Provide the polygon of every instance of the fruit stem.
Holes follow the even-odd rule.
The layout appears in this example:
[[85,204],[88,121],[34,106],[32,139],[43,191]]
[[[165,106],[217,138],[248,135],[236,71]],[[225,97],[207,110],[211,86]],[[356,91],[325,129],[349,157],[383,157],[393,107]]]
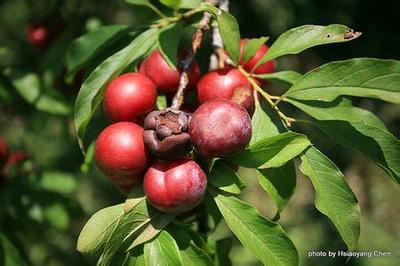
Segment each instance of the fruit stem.
[[255,90],[262,95],[275,111],[276,111],[280,118],[284,123],[287,127],[291,127],[291,123],[292,123],[294,119],[286,116],[276,105],[272,98],[274,98],[277,96],[272,96],[262,89],[251,75],[240,66],[238,68],[241,73],[245,75],[251,84],[254,89]]
[[[270,95],[270,98],[273,100],[278,100],[282,97],[280,96],[278,96]],[[276,101],[274,104],[276,105]]]
[[[197,29],[192,38],[192,43],[191,48],[187,55],[181,63],[182,68],[182,72],[180,77],[178,89],[172,101],[171,108],[174,109],[179,110],[182,105],[184,101],[184,93],[189,81],[188,72],[189,74],[191,64],[202,42],[204,33],[209,29],[209,26],[212,16],[209,12],[204,12],[203,16],[198,25]],[[214,5],[218,4],[219,0],[206,0],[207,3]]]
[[277,106],[285,97],[285,93],[284,95],[277,97],[276,96],[276,101],[274,102],[274,106]]

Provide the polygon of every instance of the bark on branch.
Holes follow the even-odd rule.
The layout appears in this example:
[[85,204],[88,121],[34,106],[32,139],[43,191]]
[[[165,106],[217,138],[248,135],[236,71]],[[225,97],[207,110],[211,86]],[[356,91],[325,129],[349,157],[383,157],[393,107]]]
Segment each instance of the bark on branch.
[[[179,110],[183,103],[185,90],[189,82],[188,74],[190,70],[190,67],[199,48],[202,42],[204,34],[211,27],[209,26],[212,16],[209,12],[204,12],[202,19],[200,21],[196,31],[192,39],[192,45],[190,50],[185,58],[182,62],[182,72],[181,74],[178,88],[172,102],[171,107],[173,109]],[[217,5],[220,0],[206,0],[206,2],[212,5]]]

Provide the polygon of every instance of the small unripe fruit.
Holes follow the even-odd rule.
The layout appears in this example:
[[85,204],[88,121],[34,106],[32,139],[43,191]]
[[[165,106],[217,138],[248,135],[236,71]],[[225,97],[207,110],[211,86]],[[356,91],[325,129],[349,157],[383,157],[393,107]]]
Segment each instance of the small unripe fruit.
[[197,85],[198,100],[200,104],[212,99],[219,98],[224,98],[229,99],[236,102],[242,106],[250,113],[252,113],[254,106],[254,102],[253,91],[248,79],[237,69],[233,68],[228,69],[221,69],[209,72],[200,79]]
[[29,43],[39,47],[40,48],[45,48],[42,46],[45,46],[49,38],[49,29],[46,27],[32,23],[31,23],[26,26],[26,37]]
[[246,147],[251,138],[252,130],[250,117],[246,110],[238,104],[232,101],[221,98],[208,101],[201,105],[193,114],[189,123],[189,132],[193,144],[198,151],[203,155],[210,158],[217,157],[223,157]]
[[244,54],[244,49],[246,41],[245,39],[242,39],[240,43],[240,63],[246,71],[251,72],[255,74],[262,74],[271,73],[275,72],[276,68],[276,60],[268,61],[260,65],[255,69],[253,71],[253,69],[261,59],[268,50],[270,48],[265,44],[263,44],[252,58],[251,58],[246,62],[245,63],[243,58]]
[[156,102],[157,94],[156,88],[153,82],[143,74],[137,73],[127,73],[116,78],[109,83],[106,89],[104,97],[103,106],[105,112],[111,120],[115,122],[122,121],[134,121],[138,116],[143,115],[152,110]]
[[144,178],[144,191],[148,201],[151,205],[160,210],[169,213],[178,213],[185,212],[197,206],[201,201],[206,193],[207,183],[206,175],[199,165],[194,160],[180,160],[175,162],[165,163],[158,162],[151,166],[147,171]]
[[109,126],[102,131],[96,140],[95,149],[95,160],[98,167],[103,173],[116,183],[122,187],[127,187],[131,186],[141,179],[148,164],[148,159],[142,138],[143,130],[139,125],[131,122],[119,122]]
[[3,138],[0,137],[0,171],[4,167],[8,159],[9,155],[9,150],[8,146],[6,142]]
[[[163,57],[161,53],[157,50],[155,50],[141,63],[139,68],[139,72],[145,75],[151,79],[155,84],[158,89],[166,93],[175,93],[179,85],[179,81],[181,73],[182,72],[179,68],[175,70],[170,67]],[[190,68],[189,75],[189,81],[188,88],[194,87],[199,79],[201,74],[200,69],[197,62],[193,61]],[[180,52],[178,55],[178,61],[184,60],[184,53]]]

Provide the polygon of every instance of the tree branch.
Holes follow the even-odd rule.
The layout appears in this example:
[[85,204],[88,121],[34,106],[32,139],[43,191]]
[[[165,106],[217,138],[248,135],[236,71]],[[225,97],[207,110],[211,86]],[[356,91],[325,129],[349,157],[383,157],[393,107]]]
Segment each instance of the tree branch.
[[[209,28],[209,26],[212,16],[209,12],[204,12],[202,19],[200,21],[196,31],[192,39],[192,45],[190,50],[185,58],[182,62],[182,72],[180,77],[178,89],[174,97],[171,105],[171,109],[179,110],[183,103],[184,99],[184,93],[187,86],[189,82],[188,74],[190,70],[190,67],[199,48],[203,39],[203,35]],[[219,2],[219,0],[206,0],[206,2],[212,5],[217,5]]]
[[[214,53],[211,54],[210,58],[210,62],[209,69],[212,70],[225,67],[226,54],[223,48],[224,48],[222,38],[220,34],[218,26],[213,25],[213,28],[212,43],[214,47]],[[221,0],[219,4],[220,9],[225,11],[229,11],[229,0]]]

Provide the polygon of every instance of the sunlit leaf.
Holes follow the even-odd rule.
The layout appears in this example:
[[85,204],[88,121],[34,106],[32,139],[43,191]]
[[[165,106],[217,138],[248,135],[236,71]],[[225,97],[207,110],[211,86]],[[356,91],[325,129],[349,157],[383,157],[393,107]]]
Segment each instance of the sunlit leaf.
[[178,46],[183,29],[182,23],[174,23],[169,26],[164,28],[160,31],[159,38],[159,43],[160,51],[167,63],[174,69],[176,69],[178,65]]
[[226,159],[245,167],[262,169],[282,166],[305,150],[310,144],[310,143],[306,136],[295,132],[287,132],[268,138],[264,139],[253,144],[247,149],[237,152],[225,158]]
[[211,172],[208,176],[208,183],[220,189],[229,193],[235,194],[239,194],[245,186],[244,182],[242,180],[234,170],[227,165],[223,161],[219,160],[214,163]]
[[266,62],[283,55],[293,54],[297,54],[309,48],[320,45],[334,43],[345,42],[350,41],[359,37],[362,34],[354,31],[346,26],[338,24],[332,24],[327,26],[311,25],[304,25],[289,30],[280,35],[276,41],[271,46],[265,55],[260,60],[257,64],[256,67]]
[[268,80],[274,82],[279,81],[277,82],[282,82],[292,85],[302,77],[303,76],[299,73],[294,71],[287,70],[289,71],[281,71],[272,73],[260,74],[255,75],[255,77],[262,79]]
[[277,206],[279,212],[283,210],[293,194],[296,187],[296,172],[292,161],[278,168],[262,169],[257,169],[257,175],[259,182],[261,186],[268,194]]
[[307,100],[332,101],[340,95],[346,95],[362,97],[375,98],[393,103],[400,104],[400,61],[368,58],[357,58],[343,61],[331,62],[316,68],[307,73],[292,86],[285,94],[286,97],[301,100]]
[[144,254],[146,266],[165,266],[174,265],[178,266],[181,265],[183,266],[183,262],[179,250],[178,245],[168,232],[164,231],[161,231],[156,238],[152,241],[144,245]]
[[226,196],[213,192],[215,200],[228,226],[246,248],[259,258],[264,265],[281,265],[283,266],[298,265],[298,253],[293,243],[287,236],[281,226],[268,220],[264,217],[253,207],[232,196]]
[[335,225],[347,246],[350,250],[354,250],[357,245],[360,233],[360,208],[358,204],[357,199],[353,192],[347,183],[343,175],[333,162],[330,161],[327,157],[314,147],[310,147],[302,157],[302,163],[300,167],[301,171],[310,178],[316,192],[315,205],[317,209],[327,216]]
[[258,38],[250,39],[245,39],[245,42],[243,54],[243,62],[247,62],[248,61],[256,54],[259,49],[269,38],[270,37],[262,37]]
[[93,253],[99,250],[104,244],[105,239],[108,233],[112,231],[124,213],[123,204],[119,204],[117,205],[105,208],[95,213],[88,221],[85,225],[80,234],[78,239],[77,246],[77,250],[83,253]]

